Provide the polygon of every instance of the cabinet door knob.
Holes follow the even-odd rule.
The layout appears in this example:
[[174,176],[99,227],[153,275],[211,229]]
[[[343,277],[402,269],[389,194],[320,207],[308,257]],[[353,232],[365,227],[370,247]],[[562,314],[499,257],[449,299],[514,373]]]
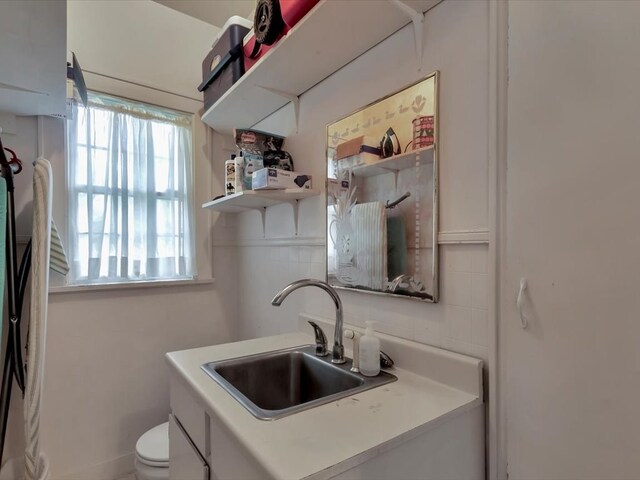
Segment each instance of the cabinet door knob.
[[523,309],[524,309],[525,296],[528,285],[527,281],[524,277],[520,279],[520,285],[519,292],[517,298],[516,304],[518,311],[520,319],[521,328],[526,329],[528,326],[528,319],[524,313]]

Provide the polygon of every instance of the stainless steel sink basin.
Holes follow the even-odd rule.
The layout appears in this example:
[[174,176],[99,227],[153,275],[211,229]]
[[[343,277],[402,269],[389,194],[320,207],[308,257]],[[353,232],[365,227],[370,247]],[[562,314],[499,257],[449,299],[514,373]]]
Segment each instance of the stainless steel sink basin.
[[308,345],[204,364],[201,368],[255,416],[264,420],[272,420],[358,393],[397,380],[395,376],[382,371],[377,377],[366,377],[349,371],[351,362],[341,365],[333,365],[329,357],[315,357],[315,346]]

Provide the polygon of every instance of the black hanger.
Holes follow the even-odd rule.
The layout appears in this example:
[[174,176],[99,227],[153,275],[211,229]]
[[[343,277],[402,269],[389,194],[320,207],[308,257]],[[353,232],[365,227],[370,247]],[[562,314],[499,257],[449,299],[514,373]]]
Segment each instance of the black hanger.
[[[25,391],[25,372],[22,353],[20,325],[26,280],[30,266],[30,257],[31,249],[29,244],[18,270],[15,219],[14,188],[13,176],[21,170],[21,162],[13,151],[4,147],[0,138],[0,175],[6,180],[7,192],[7,204],[6,255],[8,304],[7,309],[9,318],[7,323],[8,339],[2,371],[2,381],[0,389],[0,465],[2,461],[2,457],[7,425],[12,386],[14,377],[23,395]],[[10,152],[12,156],[11,161],[6,158],[5,150]]]

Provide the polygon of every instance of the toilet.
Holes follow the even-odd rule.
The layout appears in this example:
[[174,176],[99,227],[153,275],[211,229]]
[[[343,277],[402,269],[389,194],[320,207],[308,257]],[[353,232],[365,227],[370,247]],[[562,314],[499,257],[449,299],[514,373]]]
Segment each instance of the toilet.
[[169,480],[169,424],[166,422],[153,428],[142,435],[138,440],[136,445],[135,464],[135,475],[137,480]]

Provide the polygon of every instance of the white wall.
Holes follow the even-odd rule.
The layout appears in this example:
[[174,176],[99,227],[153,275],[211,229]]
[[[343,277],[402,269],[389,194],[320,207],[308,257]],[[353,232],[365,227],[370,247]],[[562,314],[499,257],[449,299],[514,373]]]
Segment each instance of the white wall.
[[[487,201],[488,89],[488,4],[484,2],[458,2],[446,1],[428,12],[422,71],[417,71],[414,55],[412,28],[406,27],[301,96],[299,133],[287,137],[285,148],[293,154],[297,170],[313,174],[316,187],[323,188],[326,167],[324,135],[326,124],[403,87],[436,70],[441,71],[440,92],[440,230],[444,241],[453,233],[468,233],[473,238],[485,238],[488,227]],[[268,208],[266,240],[262,240],[262,227],[258,213],[250,212],[239,216],[239,230],[241,265],[240,284],[247,295],[241,301],[242,334],[246,337],[267,335],[295,329],[297,312],[301,310],[329,317],[334,315],[331,300],[317,289],[305,289],[289,297],[279,309],[270,306],[270,298],[289,281],[304,277],[325,278],[324,249],[324,198],[318,197],[300,202],[300,239],[292,239],[293,227],[290,205]],[[341,292],[345,307],[346,321],[360,325],[366,320],[376,320],[380,331],[488,359],[487,342],[487,244],[480,243],[469,245],[442,244],[440,278],[442,301],[434,305],[403,299],[393,299],[346,291]],[[259,126],[268,131],[290,121],[289,110],[284,108]]]
[[[201,63],[209,51],[219,28],[181,13],[151,0],[94,0],[90,1],[68,0],[68,48],[75,52],[82,67],[86,72],[87,81],[93,82],[94,88],[101,88],[103,84],[92,72],[106,75],[167,91],[190,98],[201,99],[196,87],[201,83]],[[136,92],[136,97],[153,93]],[[121,84],[120,88],[136,88]],[[146,97],[137,99],[150,101]],[[164,101],[172,101],[170,97]]]
[[[237,316],[235,249],[232,245],[233,222],[215,217],[197,207],[211,198],[211,191],[221,182],[212,175],[209,143],[214,135],[197,120],[195,126],[194,151],[196,167],[196,212],[199,279],[207,283],[134,289],[81,291],[58,289],[50,294],[41,446],[51,459],[52,478],[100,479],[117,477],[133,468],[132,456],[137,438],[149,428],[166,420],[169,410],[168,388],[164,354],[170,351],[230,341],[236,338],[234,320]],[[201,106],[196,88],[201,74],[200,65],[215,35],[214,27],[150,1],[70,2],[68,6],[68,48],[76,52],[83,67],[114,77],[153,86],[157,89],[145,88],[110,78],[86,74],[87,87],[195,113]],[[42,124],[43,154],[52,161],[54,176],[54,216],[64,234],[66,208],[65,187],[64,122],[46,117]],[[35,158],[38,130],[35,117],[18,120],[18,135],[7,137],[9,146],[15,145],[27,162]],[[21,211],[20,234],[28,234],[30,227],[31,172],[28,166],[19,178],[20,190],[17,202]],[[20,404],[15,402],[7,458],[21,454],[22,445]],[[223,277],[221,282],[208,281],[214,274]],[[212,239],[225,244],[213,250]],[[53,282],[60,285],[60,277],[52,273]]]

